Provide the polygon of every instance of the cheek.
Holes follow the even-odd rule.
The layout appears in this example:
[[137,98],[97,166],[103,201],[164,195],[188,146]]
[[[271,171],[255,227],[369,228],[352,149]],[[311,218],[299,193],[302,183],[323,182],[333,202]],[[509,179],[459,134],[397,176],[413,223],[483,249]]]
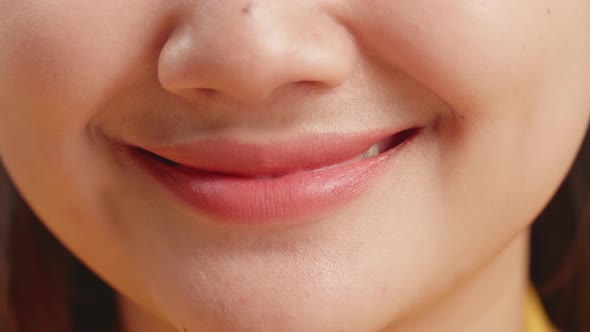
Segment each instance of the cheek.
[[473,1],[433,2],[425,0],[415,1],[411,0],[397,1],[378,0],[367,3],[359,1],[357,10],[365,25],[357,31],[378,53],[381,61],[402,69],[454,107],[457,112],[474,112],[497,111],[498,106],[511,102],[506,99],[521,98],[523,92],[527,93],[548,76],[561,75],[563,58],[581,55],[579,51],[588,41],[588,35],[579,31],[590,31],[590,3],[573,0],[558,3],[550,0],[534,1]]
[[[152,1],[103,2],[99,1],[78,2],[73,0],[51,1],[0,1],[0,109],[0,158],[24,196],[51,226],[67,239],[92,238],[97,240],[77,244],[76,248],[85,248],[97,243],[107,243],[107,239],[92,235],[106,233],[97,229],[102,224],[92,217],[100,215],[96,203],[101,190],[112,180],[101,178],[108,168],[99,146],[93,141],[88,129],[90,119],[105,109],[105,104],[129,85],[152,74],[147,64],[153,63],[151,49],[159,36],[162,22],[154,18],[162,13],[153,10]],[[145,33],[136,33],[140,26]]]
[[[475,174],[487,171],[494,175],[494,167],[506,168],[513,177],[534,169],[538,179],[550,178],[549,185],[556,185],[556,179],[562,175],[573,158],[587,124],[590,101],[588,90],[590,83],[590,2],[577,0],[555,1],[466,1],[438,2],[406,0],[396,1],[379,0],[366,3],[358,1],[357,11],[366,25],[356,27],[356,31],[377,54],[379,61],[403,70],[449,104],[460,119],[444,138],[449,143],[448,149],[462,164],[456,165],[457,161],[441,166],[451,169],[473,165]],[[484,165],[480,164],[478,173],[474,167],[476,160],[488,162]]]
[[[441,207],[437,219],[450,221],[456,252],[471,252],[478,256],[482,252],[467,242],[464,234],[472,234],[482,248],[497,248],[527,226],[550,198],[569,168],[585,132],[590,114],[590,64],[590,1],[469,1],[433,2],[426,0],[378,1],[358,2],[354,9],[362,18],[363,25],[354,25],[354,31],[375,53],[377,61],[393,68],[400,68],[450,105],[454,114],[438,133],[429,159],[417,166],[424,173],[423,196],[432,200],[426,206]],[[424,200],[415,202],[412,211],[419,211]]]
[[[24,0],[15,2],[9,1],[2,3],[6,17],[0,20],[0,81],[0,100],[3,111],[0,115],[0,122],[10,126],[6,130],[17,133],[25,129],[50,137],[65,139],[64,135],[79,135],[89,121],[113,95],[133,82],[152,73],[147,67],[153,62],[153,49],[160,35],[161,22],[156,20],[155,11],[150,1],[103,2],[81,3],[69,0],[62,1],[58,4]],[[141,27],[142,33],[136,33]]]

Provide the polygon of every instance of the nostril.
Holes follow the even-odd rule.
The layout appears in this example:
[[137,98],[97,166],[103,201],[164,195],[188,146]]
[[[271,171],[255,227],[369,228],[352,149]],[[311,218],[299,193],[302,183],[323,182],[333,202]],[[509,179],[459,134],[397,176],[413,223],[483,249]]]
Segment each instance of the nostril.
[[296,82],[298,85],[316,85],[320,84],[316,81],[308,80],[304,80]]
[[208,100],[213,100],[219,95],[219,91],[215,89],[209,88],[193,88],[195,89],[191,89],[187,90],[188,94],[192,94],[192,97],[201,98]]
[[324,89],[329,88],[329,85],[328,85],[323,82],[311,80],[301,80],[303,81],[298,81],[294,83],[295,88],[299,89],[303,91],[321,91]]
[[207,97],[211,97],[215,95],[218,91],[214,89],[208,88],[198,88],[194,90],[196,92],[203,95]]

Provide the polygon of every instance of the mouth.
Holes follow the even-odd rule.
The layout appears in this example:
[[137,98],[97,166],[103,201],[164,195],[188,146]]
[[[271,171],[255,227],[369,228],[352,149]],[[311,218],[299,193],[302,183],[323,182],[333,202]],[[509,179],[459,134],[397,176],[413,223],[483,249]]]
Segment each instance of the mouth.
[[348,135],[344,136],[324,135],[264,145],[244,143],[228,140],[208,140],[195,143],[160,147],[129,147],[130,154],[147,173],[177,198],[200,214],[213,217],[214,221],[226,224],[257,225],[264,224],[285,224],[298,223],[307,218],[332,210],[357,198],[370,189],[377,179],[382,176],[405,145],[420,133],[420,128],[409,128],[392,134],[376,133],[360,136]]

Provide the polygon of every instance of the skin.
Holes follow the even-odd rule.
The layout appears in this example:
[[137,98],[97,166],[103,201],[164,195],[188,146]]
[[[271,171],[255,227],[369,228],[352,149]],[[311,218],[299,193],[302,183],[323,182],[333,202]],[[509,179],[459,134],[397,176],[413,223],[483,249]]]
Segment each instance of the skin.
[[[526,278],[528,228],[568,172],[587,127],[590,110],[590,1],[580,0],[431,1],[427,0],[261,0],[253,2],[208,0],[44,1],[36,0],[0,0],[0,158],[20,191],[51,231],[76,255],[120,293],[125,331],[521,331],[520,313]],[[206,217],[187,208],[115,152],[113,138],[143,143],[163,143],[198,135],[225,134],[257,142],[265,137],[282,138],[311,131],[344,133],[400,125],[422,126],[424,132],[404,150],[392,168],[367,194],[329,214],[302,226],[270,228],[215,226]]]

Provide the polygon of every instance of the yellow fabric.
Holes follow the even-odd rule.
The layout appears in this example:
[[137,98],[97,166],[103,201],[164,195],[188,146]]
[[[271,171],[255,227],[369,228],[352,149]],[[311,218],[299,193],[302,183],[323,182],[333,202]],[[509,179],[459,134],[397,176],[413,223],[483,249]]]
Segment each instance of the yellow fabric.
[[525,311],[525,318],[526,332],[558,332],[551,324],[547,317],[541,302],[533,286],[531,284],[527,290],[526,302]]

